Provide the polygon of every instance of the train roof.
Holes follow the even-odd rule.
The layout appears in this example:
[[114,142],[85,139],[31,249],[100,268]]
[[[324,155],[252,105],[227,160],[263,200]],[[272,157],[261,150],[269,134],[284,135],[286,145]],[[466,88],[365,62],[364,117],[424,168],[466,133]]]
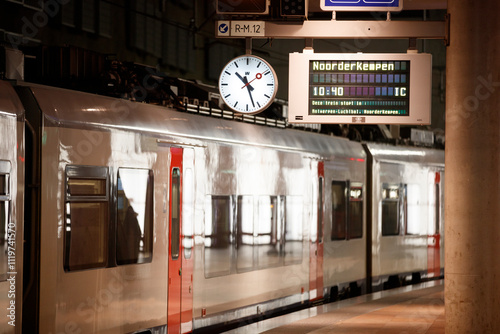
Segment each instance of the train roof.
[[399,162],[420,163],[432,165],[440,165],[444,166],[445,156],[444,150],[432,149],[428,148],[405,146],[397,146],[386,144],[372,143],[365,144],[374,160],[392,162]]
[[291,129],[282,129],[256,125],[241,122],[201,116],[175,110],[170,108],[75,91],[52,87],[21,83],[31,89],[43,113],[56,124],[61,124],[85,127],[108,129],[114,128],[149,133],[168,138],[182,138],[182,143],[190,145],[199,145],[208,141],[240,145],[249,145],[267,147],[280,150],[314,154],[326,158],[333,156],[346,156],[356,158],[365,158],[366,154],[361,144],[342,138]]
[[17,117],[21,115],[24,109],[21,102],[18,97],[18,96],[12,86],[8,82],[4,81],[0,81],[0,114],[3,114]]

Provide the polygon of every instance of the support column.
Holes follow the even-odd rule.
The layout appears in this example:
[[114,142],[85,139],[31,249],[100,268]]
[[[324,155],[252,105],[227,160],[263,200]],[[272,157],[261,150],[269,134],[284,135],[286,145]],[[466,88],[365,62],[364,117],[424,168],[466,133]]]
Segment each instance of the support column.
[[446,114],[445,193],[445,291],[446,333],[500,333],[500,17],[500,0],[448,0],[448,11],[450,15],[450,44],[447,50]]

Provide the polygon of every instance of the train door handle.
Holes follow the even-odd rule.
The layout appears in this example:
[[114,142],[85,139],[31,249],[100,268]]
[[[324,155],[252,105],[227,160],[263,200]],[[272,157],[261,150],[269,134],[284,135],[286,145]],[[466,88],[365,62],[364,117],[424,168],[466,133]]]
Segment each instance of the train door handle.
[[182,276],[182,268],[179,268],[179,276]]

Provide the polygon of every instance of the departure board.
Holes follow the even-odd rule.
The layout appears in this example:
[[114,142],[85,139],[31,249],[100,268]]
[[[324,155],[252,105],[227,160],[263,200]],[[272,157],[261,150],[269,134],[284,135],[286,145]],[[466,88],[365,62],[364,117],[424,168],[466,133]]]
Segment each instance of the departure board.
[[289,73],[289,109],[288,122],[293,123],[339,123],[343,124],[354,123],[381,124],[430,124],[432,76],[432,60],[430,54],[409,53],[393,54],[328,54],[307,52],[290,54]]
[[409,115],[409,97],[410,61],[383,61],[363,60],[355,61],[333,60],[311,60],[309,64],[309,114],[314,115],[398,115],[405,116]]

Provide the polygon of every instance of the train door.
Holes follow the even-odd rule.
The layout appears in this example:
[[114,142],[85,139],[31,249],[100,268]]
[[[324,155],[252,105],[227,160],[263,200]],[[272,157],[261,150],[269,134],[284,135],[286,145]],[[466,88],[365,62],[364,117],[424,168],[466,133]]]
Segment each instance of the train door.
[[192,330],[192,322],[193,316],[192,312],[193,304],[192,292],[193,286],[193,275],[194,261],[193,257],[194,237],[194,202],[195,196],[194,173],[194,149],[190,148],[184,148],[183,155],[182,199],[182,222],[181,233],[182,273],[181,277],[182,282],[181,301],[181,333],[190,333]]
[[183,148],[171,147],[170,152],[171,156],[170,177],[169,202],[170,202],[169,219],[168,274],[168,291],[167,320],[169,333],[180,333],[181,325],[181,308],[182,278],[181,229],[182,217],[181,213],[182,207],[182,166]]
[[441,259],[440,252],[441,254],[440,243],[441,209],[441,176],[441,172],[432,172],[429,178],[434,179],[432,192],[434,198],[433,205],[431,205],[431,209],[433,209],[433,213],[434,219],[431,220],[432,226],[429,226],[428,245],[428,275],[431,277],[436,277],[440,276]]
[[310,297],[310,301],[318,300],[323,298],[323,238],[324,216],[324,201],[325,197],[324,184],[324,162],[320,161],[317,166],[318,170],[318,181],[317,186],[318,188],[313,191],[317,194],[317,219],[312,229],[310,249],[310,285],[309,283]]

